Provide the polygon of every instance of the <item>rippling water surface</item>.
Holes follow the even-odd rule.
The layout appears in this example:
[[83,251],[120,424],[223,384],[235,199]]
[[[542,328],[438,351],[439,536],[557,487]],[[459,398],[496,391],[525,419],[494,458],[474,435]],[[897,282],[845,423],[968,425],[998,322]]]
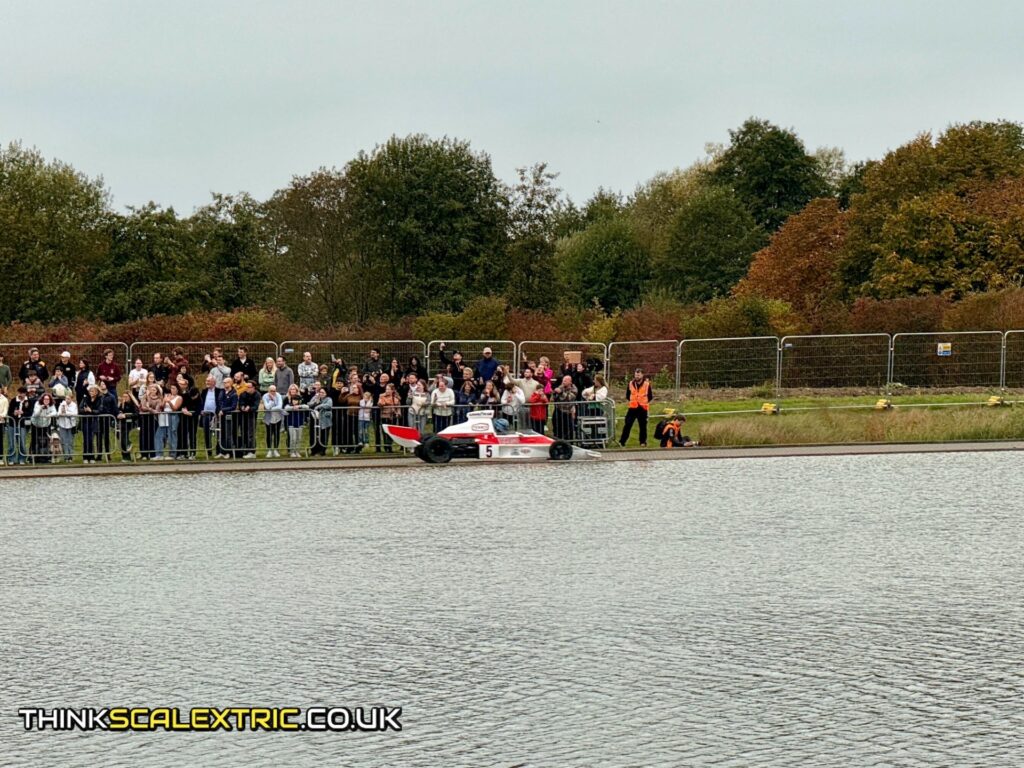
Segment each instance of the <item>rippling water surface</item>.
[[[1024,537],[1024,483],[1018,454],[928,455],[364,470],[210,476],[3,480],[0,539],[0,764],[39,766],[287,766],[1020,765],[1024,762]],[[268,706],[403,705],[403,732],[395,734],[267,733],[25,733],[15,713],[22,706]]]

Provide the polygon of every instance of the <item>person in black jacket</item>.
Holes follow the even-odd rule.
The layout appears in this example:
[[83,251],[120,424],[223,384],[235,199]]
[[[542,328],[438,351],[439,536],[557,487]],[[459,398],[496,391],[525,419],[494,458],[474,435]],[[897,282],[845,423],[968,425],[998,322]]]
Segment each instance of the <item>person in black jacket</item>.
[[119,412],[118,404],[116,395],[109,390],[105,381],[101,381],[98,386],[98,390],[100,398],[100,411],[101,417],[97,421],[96,429],[97,451],[101,457],[109,459],[112,454],[110,431]]
[[19,379],[24,383],[30,372],[34,371],[43,382],[47,381],[49,377],[48,369],[45,363],[40,358],[40,354],[38,349],[34,347],[29,349],[29,357],[21,366],[19,372]]
[[129,387],[121,396],[116,417],[116,422],[122,461],[124,462],[132,460],[131,434],[138,421],[139,410],[135,394]]
[[242,345],[237,348],[237,358],[230,364],[231,375],[238,382],[237,376],[238,372],[244,374],[246,380],[253,382],[254,387],[258,377],[258,372],[255,362],[248,357],[248,349]]
[[[213,437],[216,431],[218,416],[222,409],[224,390],[217,386],[216,376],[208,375],[206,379],[206,388],[197,394],[197,403],[195,411],[198,415],[198,423],[203,429],[206,459],[213,458],[215,447]],[[221,455],[219,450],[216,455]]]
[[170,366],[166,363],[163,354],[156,351],[153,355],[153,361],[151,366],[148,371],[153,374],[157,383],[163,388],[165,385],[170,375]]
[[97,458],[95,447],[103,405],[98,386],[94,385],[89,386],[84,397],[79,400],[79,412],[83,438],[83,459],[85,463],[93,463]]
[[178,455],[190,459],[196,459],[199,419],[199,414],[202,408],[202,399],[200,393],[193,383],[188,380],[183,372],[179,371],[177,382],[183,402],[179,420]]
[[236,458],[256,458],[255,450],[256,420],[260,402],[260,395],[253,381],[247,380],[241,372],[235,376],[236,387],[238,394],[239,425],[238,440],[236,444]]
[[[445,354],[446,343],[442,341],[439,345],[438,356],[440,365],[439,370],[443,372],[450,369],[453,386],[460,387],[466,377],[464,369],[470,367],[465,365],[461,352],[455,350],[450,357]],[[472,371],[469,376],[472,378]]]

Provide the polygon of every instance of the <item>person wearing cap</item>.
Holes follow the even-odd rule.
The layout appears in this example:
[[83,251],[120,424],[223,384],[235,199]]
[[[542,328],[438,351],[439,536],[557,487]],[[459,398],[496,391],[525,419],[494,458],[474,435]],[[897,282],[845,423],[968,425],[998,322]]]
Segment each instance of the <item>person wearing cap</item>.
[[[49,372],[47,366],[40,358],[39,349],[34,347],[29,350],[29,357],[22,365],[19,371],[19,378],[23,383],[26,382],[31,372],[35,372],[40,380],[45,381],[49,378]],[[70,362],[70,353],[64,353],[68,355],[68,362]]]
[[6,391],[12,382],[12,373],[10,367],[6,364],[4,355],[0,351],[0,392],[6,393]]
[[491,348],[489,346],[483,348],[481,358],[477,363],[475,367],[475,373],[478,380],[482,383],[493,379],[499,367],[500,363],[493,355]]
[[439,345],[438,354],[441,371],[448,370],[449,366],[455,383],[460,387],[465,377],[464,369],[468,368],[460,351],[454,350],[450,357],[446,354],[446,343],[442,341]]

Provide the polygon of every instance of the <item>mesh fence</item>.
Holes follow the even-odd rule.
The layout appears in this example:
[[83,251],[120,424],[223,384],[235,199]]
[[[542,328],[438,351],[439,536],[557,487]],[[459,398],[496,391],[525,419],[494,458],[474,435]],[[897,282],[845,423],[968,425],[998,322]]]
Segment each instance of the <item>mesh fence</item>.
[[894,334],[893,342],[892,381],[910,386],[933,387],[980,386],[999,387],[1001,378],[1003,333],[994,331],[988,332]]
[[774,386],[777,375],[778,347],[778,337],[743,337],[741,338],[688,339],[681,342],[679,348],[680,386],[684,388],[738,388],[768,385]]
[[483,357],[483,349],[488,346],[492,351],[492,355],[500,365],[508,365],[515,369],[516,361],[516,347],[515,342],[509,340],[432,340],[427,346],[427,360],[426,367],[429,375],[433,376],[440,372],[442,364],[440,358],[440,346],[443,341],[445,345],[444,354],[450,358],[455,352],[459,352],[462,356],[464,363],[475,367],[477,362]]
[[[70,353],[71,363],[77,371],[78,361],[83,358],[87,360],[94,375],[98,366],[104,359],[104,350],[111,349],[114,353],[114,360],[125,372],[117,389],[123,389],[127,384],[126,380],[128,364],[128,346],[120,342],[66,342],[68,343],[14,344],[0,344],[0,351],[4,356],[4,362],[10,367],[13,379],[12,385],[17,386],[23,382],[20,376],[22,367],[29,359],[29,351],[36,348],[39,352],[39,362],[45,364],[47,375],[53,377],[56,366],[62,362],[62,353],[66,351]],[[74,371],[68,376],[69,384],[73,384]]]
[[1009,388],[1024,388],[1024,331],[1009,331],[1004,335],[1003,387]]
[[302,361],[304,352],[311,352],[313,362],[331,364],[332,359],[342,359],[346,364],[361,367],[370,359],[370,349],[379,349],[383,369],[387,371],[393,358],[397,359],[402,370],[408,369],[412,358],[416,357],[421,365],[425,365],[426,345],[420,340],[316,340],[303,341],[283,341],[280,346],[280,353],[293,369]]
[[607,379],[610,384],[617,387],[625,387],[637,367],[642,368],[646,374],[652,378],[654,386],[659,390],[670,390],[678,388],[678,340],[659,340],[658,341],[612,342],[608,348],[608,372]]
[[781,362],[779,385],[784,388],[816,388],[882,386],[888,383],[890,339],[889,334],[864,334],[858,335],[810,336],[786,336],[781,341]]
[[179,350],[188,361],[191,374],[196,380],[201,382],[204,364],[217,347],[223,352],[225,364],[229,366],[236,357],[240,346],[247,348],[247,356],[259,370],[267,357],[276,357],[278,353],[277,342],[261,341],[229,340],[231,341],[192,341],[136,342],[131,345],[130,354],[132,362],[139,357],[143,362],[143,366],[148,368],[152,362],[154,353],[160,352],[165,358],[173,357],[175,350]]
[[558,372],[567,360],[580,361],[593,373],[606,371],[607,355],[607,347],[603,344],[594,342],[578,341],[522,341],[519,345],[519,360],[520,368],[525,361],[538,361],[543,355],[549,359],[551,368]]

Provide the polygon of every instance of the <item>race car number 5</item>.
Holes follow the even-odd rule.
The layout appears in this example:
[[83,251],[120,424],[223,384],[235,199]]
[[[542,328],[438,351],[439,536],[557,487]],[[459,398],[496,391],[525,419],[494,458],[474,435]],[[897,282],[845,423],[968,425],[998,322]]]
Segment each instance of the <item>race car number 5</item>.
[[493,455],[493,450],[492,446],[489,445],[485,447],[485,456],[490,459]]

